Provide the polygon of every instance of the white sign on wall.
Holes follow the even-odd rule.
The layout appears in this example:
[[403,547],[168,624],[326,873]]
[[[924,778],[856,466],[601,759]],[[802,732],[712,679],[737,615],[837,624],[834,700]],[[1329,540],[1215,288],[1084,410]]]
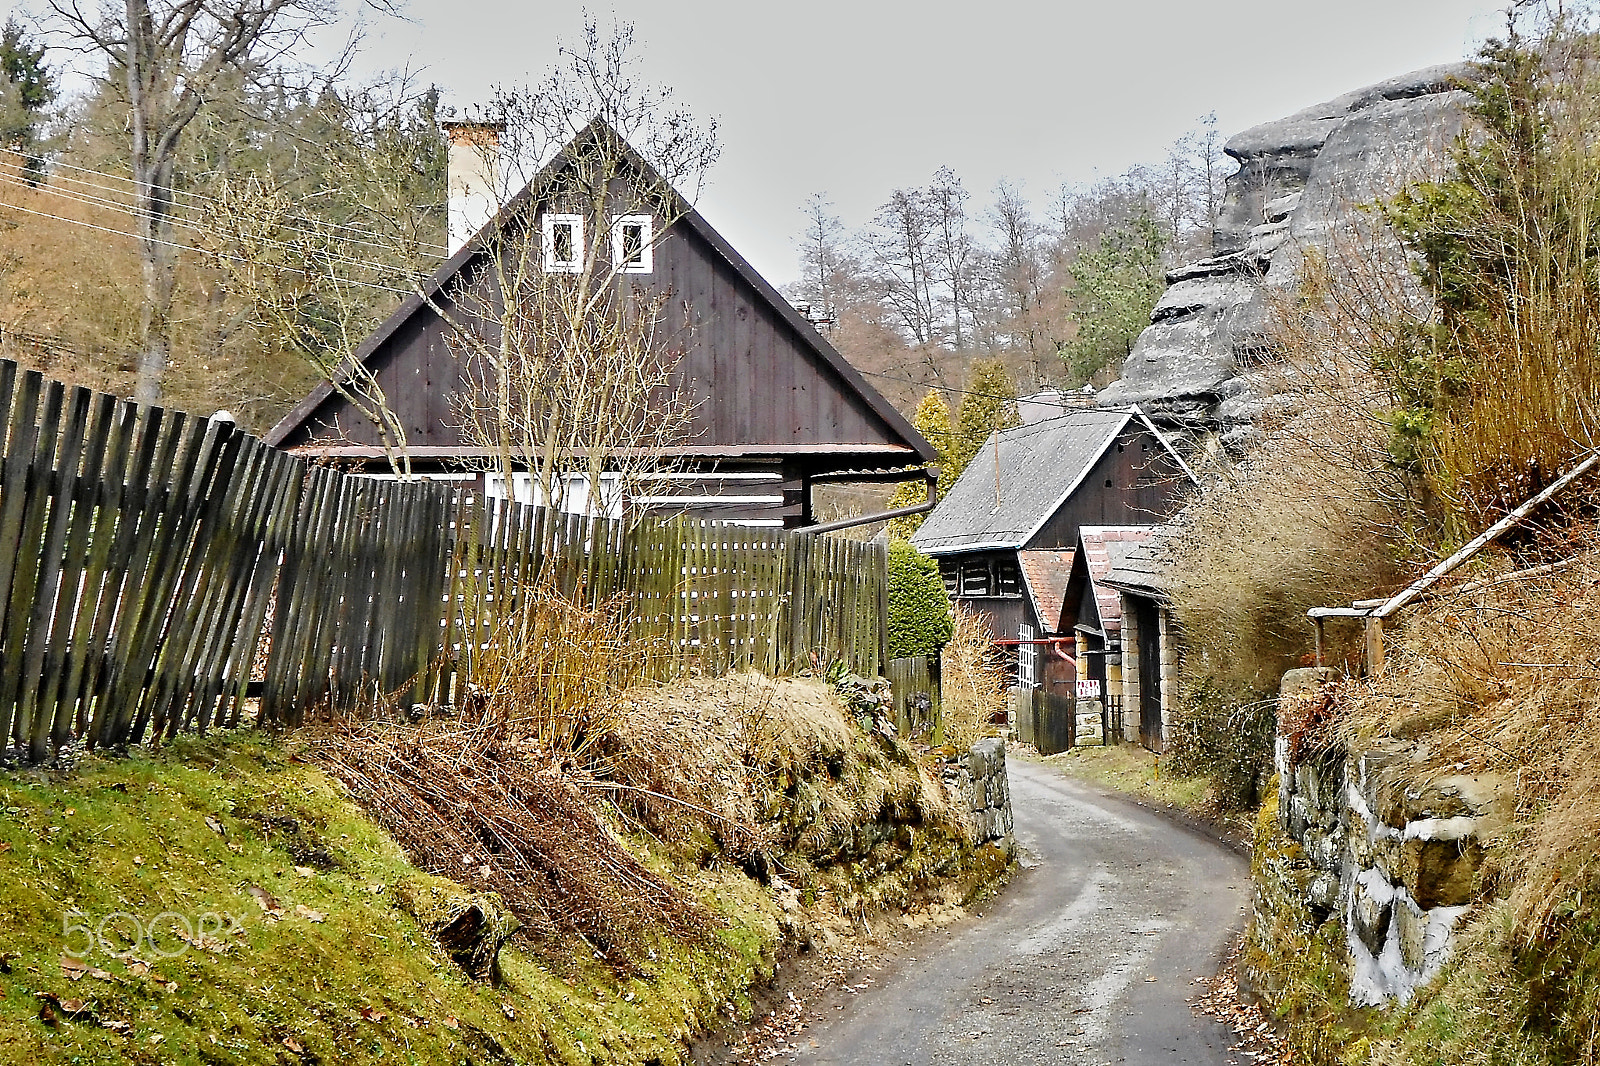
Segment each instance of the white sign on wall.
[[1081,700],[1086,699],[1096,699],[1100,697],[1100,683],[1098,679],[1078,679],[1076,683],[1076,697]]

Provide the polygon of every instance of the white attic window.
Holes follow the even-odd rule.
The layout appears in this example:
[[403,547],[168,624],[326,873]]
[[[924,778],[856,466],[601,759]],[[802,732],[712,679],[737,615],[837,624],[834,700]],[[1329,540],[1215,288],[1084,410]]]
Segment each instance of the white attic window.
[[618,273],[650,273],[653,268],[653,220],[651,215],[619,215],[614,218],[612,228],[613,266]]
[[581,271],[584,258],[584,230],[582,215],[546,213],[542,217],[543,263],[545,272],[560,273],[577,273]]

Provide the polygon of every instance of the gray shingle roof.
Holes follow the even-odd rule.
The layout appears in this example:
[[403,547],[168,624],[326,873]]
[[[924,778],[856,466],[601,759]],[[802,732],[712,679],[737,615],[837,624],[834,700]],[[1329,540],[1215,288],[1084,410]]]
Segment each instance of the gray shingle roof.
[[999,433],[997,474],[995,438],[991,436],[911,540],[924,553],[936,555],[968,550],[1019,548],[1061,505],[1097,459],[1135,415],[1131,409],[1084,409]]
[[1165,530],[1156,530],[1150,538],[1129,548],[1120,559],[1114,559],[1110,571],[1101,579],[1101,583],[1165,602],[1169,599],[1173,584],[1168,574],[1171,565],[1170,548]]

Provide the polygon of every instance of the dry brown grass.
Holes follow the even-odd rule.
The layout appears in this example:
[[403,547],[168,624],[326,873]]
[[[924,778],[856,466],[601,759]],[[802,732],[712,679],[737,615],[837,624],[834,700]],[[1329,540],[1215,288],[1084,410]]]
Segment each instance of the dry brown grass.
[[1364,430],[1371,438],[1376,428],[1353,413],[1319,408],[1284,428],[1249,459],[1221,476],[1185,511],[1173,542],[1174,606],[1185,635],[1185,673],[1263,692],[1274,690],[1283,671],[1301,664],[1313,642],[1306,609],[1380,594],[1403,584],[1403,563],[1396,555],[1392,534],[1399,521],[1395,508],[1353,462],[1347,445]]
[[511,731],[503,721],[481,714],[465,720],[435,719],[417,726],[380,722],[328,726],[313,746],[318,759],[426,871],[448,877],[475,890],[496,892],[534,937],[577,934],[613,963],[624,966],[648,953],[652,936],[661,930],[692,938],[710,930],[712,921],[684,890],[643,866],[611,833],[589,801],[534,740]]
[[989,731],[992,722],[1005,713],[1007,706],[1007,674],[1000,654],[993,643],[993,635],[985,618],[958,604],[953,610],[954,632],[941,653],[941,687],[943,738],[945,745],[965,750]]
[[472,698],[485,716],[519,737],[533,738],[551,751],[580,749],[611,725],[621,693],[647,675],[660,644],[636,640],[631,634],[627,596],[618,595],[591,605],[581,591],[570,597],[546,581],[532,588],[518,611],[501,621],[472,668]]
[[383,718],[327,722],[310,749],[424,870],[453,879],[475,893],[497,893],[533,938],[577,936],[624,970],[646,956],[656,935],[703,938],[716,923],[685,887],[645,865],[619,834],[648,834],[655,854],[681,857],[689,866],[732,860],[763,881],[793,860],[824,865],[845,851],[861,828],[891,812],[900,820],[961,833],[942,784],[902,745],[861,733],[829,684],[818,677],[774,680],[756,674],[688,678],[663,686],[646,681],[648,657],[629,638],[624,600],[589,605],[541,588],[494,633],[465,706],[416,722]]

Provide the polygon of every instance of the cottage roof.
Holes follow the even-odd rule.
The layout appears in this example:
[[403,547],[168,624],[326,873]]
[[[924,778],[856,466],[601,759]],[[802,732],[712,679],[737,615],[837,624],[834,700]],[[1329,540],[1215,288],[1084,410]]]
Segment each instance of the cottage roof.
[[1141,542],[1130,546],[1112,565],[1100,583],[1114,589],[1125,591],[1164,603],[1169,601],[1173,583],[1169,575],[1171,547],[1167,531],[1156,529]]
[[[679,216],[672,227],[694,235],[735,274],[755,303],[765,306],[787,326],[806,353],[816,359],[822,371],[842,380],[846,393],[856,395],[883,427],[881,438],[871,441],[836,441],[855,463],[844,461],[843,466],[900,466],[936,461],[938,451],[861,374],[676,191],[671,191]],[[390,357],[391,345],[408,327],[432,314],[429,301],[448,302],[450,283],[494,251],[494,241],[500,233],[524,224],[582,145],[603,139],[614,141],[648,188],[666,185],[654,169],[602,119],[597,118],[519,191],[491,220],[396,309],[353,353],[353,360],[372,368]],[[302,443],[306,430],[340,402],[338,391],[330,381],[321,382],[264,437],[273,446]],[[785,446],[760,446],[745,450],[762,455],[812,454],[818,445],[798,443]],[[320,450],[359,457],[373,448],[331,447]],[[729,451],[733,444],[703,450],[691,444],[681,451],[696,454]]]
[[[1079,540],[1081,564],[1075,570],[1065,596],[1063,606],[1067,601],[1078,602],[1079,597],[1071,594],[1080,583],[1087,584],[1087,591],[1093,596],[1102,634],[1109,640],[1121,631],[1121,606],[1119,592],[1107,584],[1106,579],[1113,570],[1152,537],[1155,528],[1147,526],[1119,526],[1115,527],[1081,527]],[[1062,618],[1063,627],[1070,628],[1075,619]]]
[[1137,407],[1113,409],[1083,409],[998,433],[991,435],[963,473],[912,538],[918,549],[934,556],[966,551],[1019,549],[1025,545],[1078,488],[1094,464],[1130,423],[1142,423],[1182,465],[1182,461]]
[[1047,631],[1042,636],[1054,635],[1057,631],[1057,621],[1073,565],[1075,550],[1038,550],[1017,552],[1025,589],[1032,602],[1035,616]]

